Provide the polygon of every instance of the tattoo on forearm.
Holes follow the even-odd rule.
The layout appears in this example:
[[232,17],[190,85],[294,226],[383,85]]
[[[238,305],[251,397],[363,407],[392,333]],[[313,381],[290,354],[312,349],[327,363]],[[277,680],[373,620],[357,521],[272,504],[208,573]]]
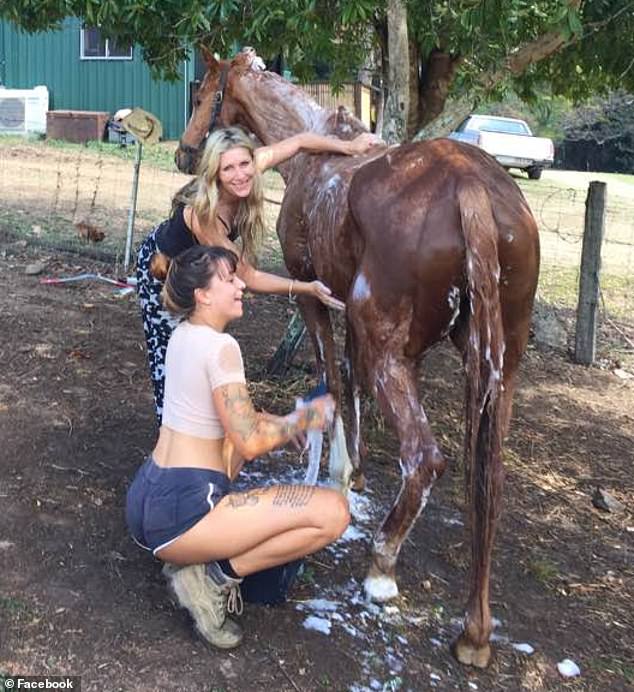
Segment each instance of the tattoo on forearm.
[[254,409],[246,388],[242,385],[230,385],[222,389],[223,400],[227,412],[230,417],[232,426],[235,432],[241,437],[243,441],[247,441],[257,429],[257,415]]
[[315,490],[314,486],[296,485],[283,485],[277,487],[274,497],[272,502],[273,506],[297,508],[306,506],[314,494]]

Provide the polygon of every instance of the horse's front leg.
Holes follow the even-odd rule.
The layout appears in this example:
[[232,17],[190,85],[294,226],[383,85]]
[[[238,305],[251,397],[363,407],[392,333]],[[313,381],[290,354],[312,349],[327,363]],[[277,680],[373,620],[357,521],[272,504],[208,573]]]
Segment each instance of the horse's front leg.
[[332,394],[336,401],[337,407],[335,418],[329,431],[330,438],[329,471],[330,480],[343,492],[348,491],[352,469],[352,465],[348,454],[341,411],[341,380],[335,359],[335,347],[332,326],[328,309],[317,299],[301,295],[297,300],[312,341],[316,355],[319,377],[325,372],[328,391]]

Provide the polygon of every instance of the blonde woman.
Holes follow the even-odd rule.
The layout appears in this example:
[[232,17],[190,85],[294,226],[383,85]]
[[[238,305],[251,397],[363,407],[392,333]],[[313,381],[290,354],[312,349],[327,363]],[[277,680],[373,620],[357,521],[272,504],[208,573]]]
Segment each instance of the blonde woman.
[[244,463],[309,431],[323,429],[335,410],[331,395],[322,396],[284,417],[255,411],[247,390],[241,352],[237,341],[223,330],[242,315],[242,295],[245,285],[238,275],[238,257],[226,248],[198,246],[179,254],[171,263],[164,289],[165,305],[180,320],[167,347],[165,401],[159,438],[152,453],[138,471],[128,491],[126,509],[128,527],[137,543],[168,564],[165,571],[181,605],[189,610],[199,634],[213,646],[229,649],[240,644],[242,630],[226,613],[242,611],[239,586],[245,576],[301,558],[337,539],[349,524],[348,501],[336,490],[304,485],[275,485],[235,493],[230,485]]
[[196,177],[176,194],[173,200],[171,216],[152,231],[140,247],[137,262],[137,288],[141,307],[157,416],[160,424],[163,406],[165,351],[175,324],[162,305],[160,296],[169,261],[183,251],[196,244],[222,246],[235,251],[239,258],[237,274],[251,291],[286,295],[297,294],[312,295],[331,308],[343,309],[343,304],[332,296],[330,290],[320,281],[305,282],[292,280],[255,269],[253,265],[259,239],[264,231],[262,173],[289,159],[300,151],[339,153],[345,155],[360,155],[383,142],[375,136],[364,132],[351,142],[304,132],[270,146],[257,148],[241,129],[233,127],[215,131],[208,138]]

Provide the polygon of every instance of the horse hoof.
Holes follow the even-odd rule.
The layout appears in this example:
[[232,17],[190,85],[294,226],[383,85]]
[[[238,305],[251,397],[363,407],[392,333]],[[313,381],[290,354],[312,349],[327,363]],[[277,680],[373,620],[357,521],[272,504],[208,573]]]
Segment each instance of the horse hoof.
[[378,575],[374,576],[367,576],[364,582],[364,588],[366,595],[371,601],[381,603],[386,602],[398,596],[398,586],[393,578],[383,575]]
[[453,647],[453,651],[454,655],[459,662],[465,665],[483,669],[487,667],[491,658],[491,648],[488,643],[483,646],[477,647],[465,639],[464,633],[455,643]]

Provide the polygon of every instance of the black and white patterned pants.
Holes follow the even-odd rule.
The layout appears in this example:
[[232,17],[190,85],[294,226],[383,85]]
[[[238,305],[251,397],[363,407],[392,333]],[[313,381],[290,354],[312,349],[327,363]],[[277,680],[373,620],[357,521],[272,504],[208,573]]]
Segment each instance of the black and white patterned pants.
[[178,322],[163,307],[160,294],[164,284],[152,276],[149,270],[150,261],[154,253],[158,251],[155,236],[162,223],[148,235],[139,248],[137,258],[137,289],[147,347],[148,360],[151,378],[154,390],[155,408],[159,426],[162,418],[165,377],[165,357],[169,339]]

